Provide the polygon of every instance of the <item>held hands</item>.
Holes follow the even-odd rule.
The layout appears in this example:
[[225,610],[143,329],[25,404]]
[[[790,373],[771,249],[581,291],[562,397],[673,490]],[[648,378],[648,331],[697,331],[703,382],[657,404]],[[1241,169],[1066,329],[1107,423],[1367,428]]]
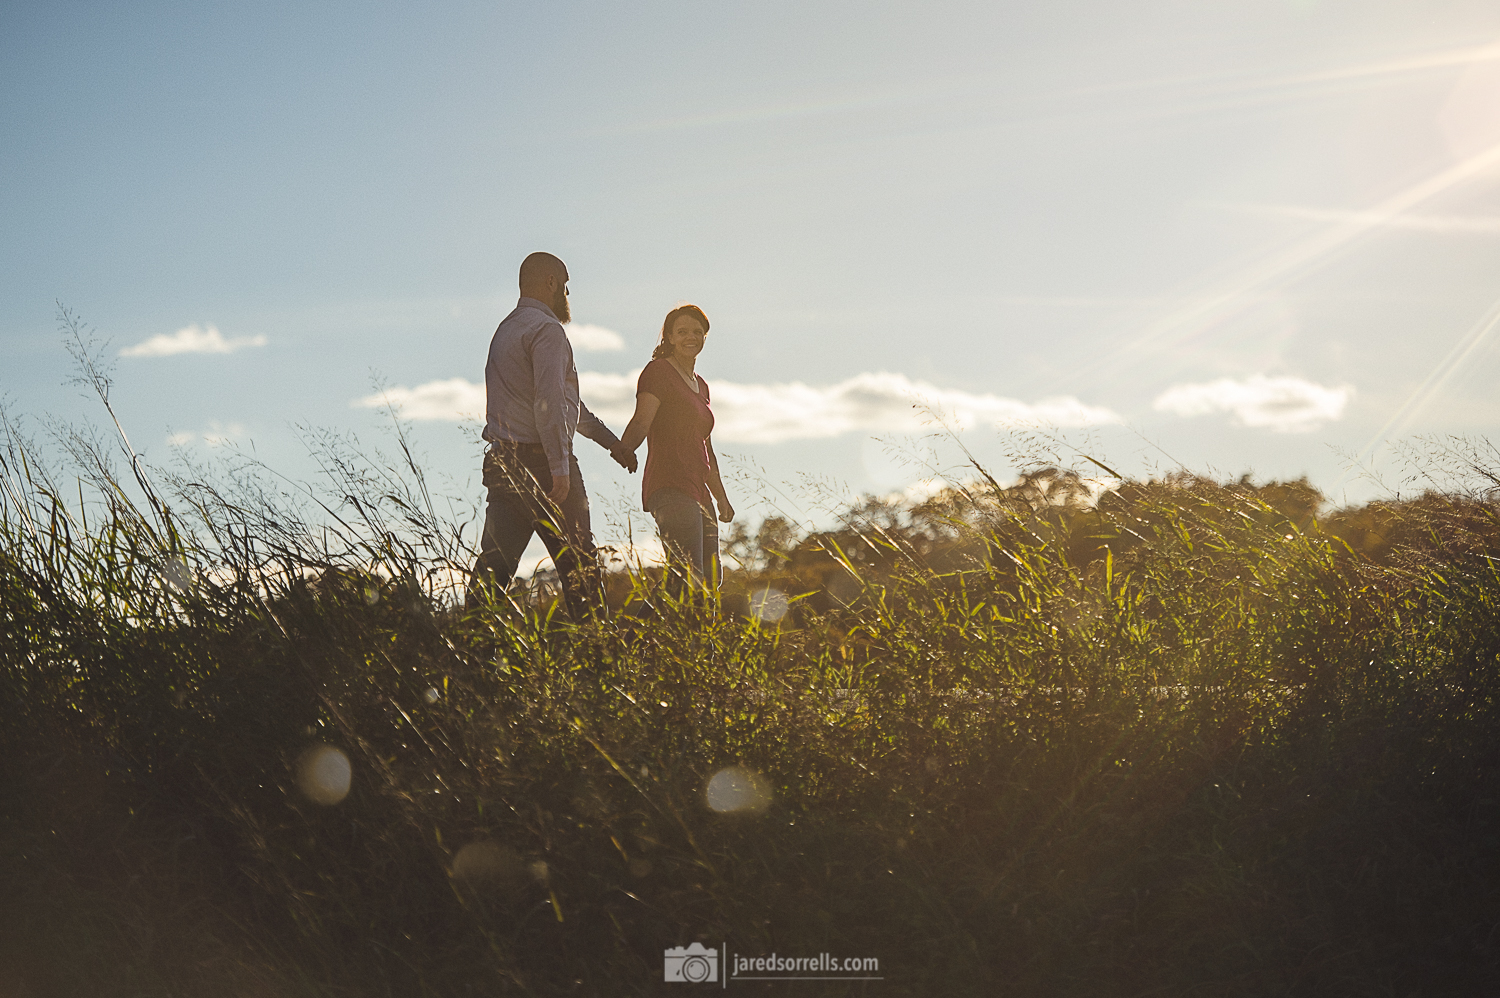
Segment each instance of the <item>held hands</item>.
[[612,458],[630,473],[636,473],[638,462],[635,452],[627,448],[621,441],[615,445],[610,451]]

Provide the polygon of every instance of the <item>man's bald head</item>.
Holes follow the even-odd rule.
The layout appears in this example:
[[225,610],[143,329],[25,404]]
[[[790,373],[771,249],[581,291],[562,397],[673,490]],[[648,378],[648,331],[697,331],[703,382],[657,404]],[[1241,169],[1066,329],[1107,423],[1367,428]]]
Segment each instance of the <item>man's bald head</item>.
[[547,252],[534,252],[527,256],[521,264],[519,276],[519,288],[521,296],[534,299],[548,304],[561,322],[568,322],[570,318],[566,287],[569,277],[566,267],[559,258]]
[[548,278],[554,278],[561,283],[565,283],[568,279],[567,269],[561,260],[553,254],[542,252],[534,252],[527,256],[521,264],[519,275],[520,291],[524,296],[529,288],[535,290],[546,286]]

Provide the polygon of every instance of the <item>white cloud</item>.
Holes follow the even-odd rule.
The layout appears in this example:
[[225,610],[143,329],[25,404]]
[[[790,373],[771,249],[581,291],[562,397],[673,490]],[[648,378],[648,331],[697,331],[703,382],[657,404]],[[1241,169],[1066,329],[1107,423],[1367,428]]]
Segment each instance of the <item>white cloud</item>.
[[218,447],[226,445],[245,435],[244,425],[236,422],[225,425],[213,420],[208,429],[201,432],[173,432],[167,438],[167,443],[174,447],[181,447],[201,441],[209,447]]
[[608,328],[596,325],[572,323],[564,327],[571,343],[576,350],[591,352],[616,351],[623,350],[625,345],[624,340],[620,334]]
[[218,329],[211,325],[206,329],[194,325],[178,329],[174,334],[157,334],[140,343],[122,349],[121,357],[161,357],[184,353],[227,354],[245,347],[258,347],[266,345],[268,339],[263,335],[225,339]]
[[382,408],[389,404],[395,407],[404,418],[415,420],[447,420],[456,421],[466,418],[482,419],[485,412],[485,385],[472,383],[462,377],[428,382],[413,388],[398,386],[355,400],[351,405],[368,408]]
[[1033,404],[989,394],[978,394],[940,388],[896,373],[863,373],[829,386],[809,386],[800,382],[758,385],[727,382],[711,383],[716,419],[715,438],[730,442],[767,443],[784,440],[834,437],[852,431],[914,432],[932,426],[928,408],[948,419],[955,428],[1000,424],[1075,427],[1121,422],[1120,417],[1108,409],[1087,405],[1072,397],[1049,398]]
[[1241,426],[1267,428],[1280,432],[1308,432],[1325,422],[1338,420],[1355,391],[1351,386],[1327,387],[1300,378],[1253,375],[1243,379],[1222,378],[1211,382],[1173,385],[1154,400],[1153,409],[1185,417],[1221,412],[1230,412]]
[[924,502],[951,486],[952,483],[943,479],[930,477],[919,479],[898,490],[888,493],[886,498],[894,501],[913,504]]
[[[994,395],[943,389],[896,373],[863,373],[832,385],[815,386],[799,383],[748,384],[714,380],[710,385],[716,419],[714,438],[720,442],[771,443],[789,440],[833,438],[853,431],[914,432],[931,426],[926,406],[944,415],[955,428],[1000,424],[1075,427],[1119,423],[1122,419],[1108,408],[1087,405],[1072,397],[1054,397],[1031,404]],[[355,406],[380,407],[391,401],[407,419],[455,420],[484,413],[484,386],[456,377],[411,388],[398,387],[354,401]],[[633,413],[637,371],[628,374],[580,373],[580,391],[592,411],[619,429]]]
[[[663,565],[666,560],[666,549],[653,530],[641,530],[638,523],[631,542],[618,537],[607,542],[601,539],[599,533],[600,527],[597,519],[594,528],[601,545],[601,557],[609,570],[627,565],[646,567]],[[517,576],[528,579],[544,568],[556,567],[539,536],[534,536],[519,558]],[[467,574],[461,574],[456,579],[456,587],[460,592],[467,585]]]

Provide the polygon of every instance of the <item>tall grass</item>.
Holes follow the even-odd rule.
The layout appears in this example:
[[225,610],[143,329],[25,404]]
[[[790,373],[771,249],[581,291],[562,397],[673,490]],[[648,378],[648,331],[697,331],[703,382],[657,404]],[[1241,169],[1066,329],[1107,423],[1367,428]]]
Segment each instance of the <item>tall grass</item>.
[[[251,466],[165,476],[134,460],[123,484],[101,442],[75,434],[66,476],[7,422],[0,541],[0,701],[5,709],[0,837],[0,995],[642,995],[662,988],[662,949],[696,940],[746,954],[877,956],[884,981],[767,984],[801,994],[1481,994],[1500,981],[1498,670],[1500,662],[1497,505],[1480,487],[1328,513],[1306,482],[1123,481],[1095,502],[1076,473],[1043,469],[1006,488],[986,474],[912,507],[866,500],[836,529],[805,535],[782,523],[736,539],[750,567],[731,575],[722,606],[675,599],[642,574],[612,580],[617,602],[655,607],[579,627],[561,621],[548,598],[517,593],[467,613],[444,587],[466,564],[459,522],[430,494],[404,442],[396,462],[365,462],[350,442],[311,435],[335,484],[326,492],[299,491]],[[334,746],[350,761],[351,791],[337,803],[316,803],[300,767],[311,745]],[[704,798],[711,776],[734,765],[769,792],[763,807],[720,814]],[[773,590],[791,601],[780,621],[753,612]],[[1483,445],[1463,444],[1439,455],[1483,457]]]

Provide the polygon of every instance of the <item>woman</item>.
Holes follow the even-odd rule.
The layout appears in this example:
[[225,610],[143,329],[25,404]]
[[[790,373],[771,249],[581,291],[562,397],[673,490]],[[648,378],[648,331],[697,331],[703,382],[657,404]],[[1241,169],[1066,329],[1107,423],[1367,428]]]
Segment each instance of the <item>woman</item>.
[[718,530],[709,500],[712,495],[720,522],[730,523],[735,513],[725,494],[710,436],[714,423],[707,383],[694,371],[710,325],[702,309],[690,304],[677,307],[667,314],[653,358],[639,376],[636,409],[615,455],[623,465],[645,439],[649,444],[642,491],[644,509],[653,515],[665,547],[711,587],[716,588],[720,578]]

